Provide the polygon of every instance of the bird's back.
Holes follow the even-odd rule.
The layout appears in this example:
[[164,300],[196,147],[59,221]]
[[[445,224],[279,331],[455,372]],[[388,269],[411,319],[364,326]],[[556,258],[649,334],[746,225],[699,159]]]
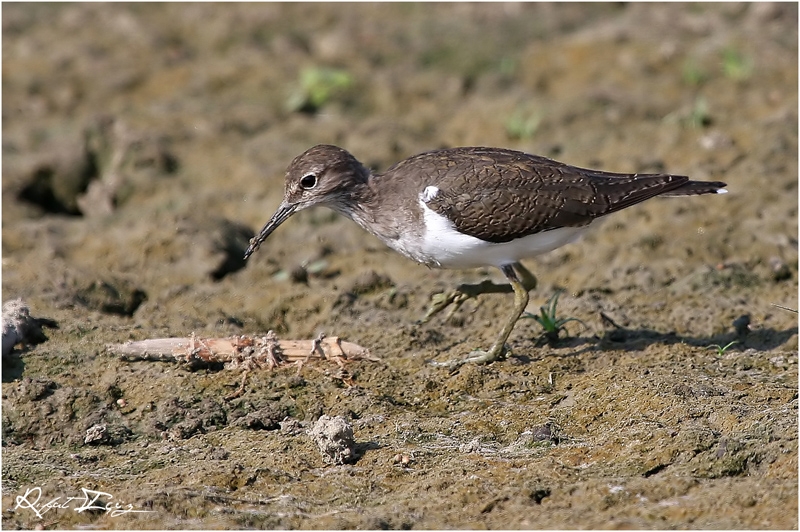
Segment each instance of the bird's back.
[[725,184],[690,181],[686,176],[667,174],[627,174],[592,170],[568,165],[548,158],[500,148],[467,147],[432,151],[413,156],[391,167],[383,177],[415,175],[421,190],[427,189],[426,206],[451,220],[458,231],[489,242],[506,242],[529,235],[562,227],[578,227],[587,225],[597,218],[617,211],[658,195],[682,195],[718,192]]

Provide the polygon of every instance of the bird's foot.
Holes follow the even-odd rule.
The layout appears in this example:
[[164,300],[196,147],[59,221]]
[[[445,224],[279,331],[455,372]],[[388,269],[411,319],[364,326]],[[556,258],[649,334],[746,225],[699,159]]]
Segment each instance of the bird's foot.
[[496,284],[489,280],[486,280],[478,284],[463,284],[449,292],[435,294],[431,299],[430,305],[425,315],[420,322],[425,323],[432,317],[451,305],[452,307],[445,318],[446,321],[449,321],[465,301],[476,297],[482,294],[493,293],[509,293],[513,291],[511,286],[507,284]]
[[487,364],[495,361],[501,358],[505,351],[504,345],[500,347],[494,346],[489,350],[476,350],[471,352],[464,358],[450,360],[445,362],[431,361],[430,364],[437,367],[442,367],[454,370],[465,364]]

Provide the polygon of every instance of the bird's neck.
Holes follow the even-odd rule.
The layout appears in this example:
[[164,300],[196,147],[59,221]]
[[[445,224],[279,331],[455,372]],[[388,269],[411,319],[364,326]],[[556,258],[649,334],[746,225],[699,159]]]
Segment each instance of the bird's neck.
[[404,238],[420,237],[419,231],[425,228],[417,223],[419,215],[416,208],[416,203],[409,204],[406,196],[407,190],[403,188],[404,183],[394,175],[374,174],[368,172],[348,191],[349,201],[338,203],[334,209],[352,220],[363,229],[377,237],[389,246],[408,256],[403,243]]
[[330,203],[328,206],[337,212],[351,219],[361,226],[367,229],[365,222],[370,222],[374,221],[372,206],[375,202],[376,194],[374,187],[374,182],[375,178],[368,169],[362,167],[362,171],[353,174],[345,190],[340,193],[335,201]]

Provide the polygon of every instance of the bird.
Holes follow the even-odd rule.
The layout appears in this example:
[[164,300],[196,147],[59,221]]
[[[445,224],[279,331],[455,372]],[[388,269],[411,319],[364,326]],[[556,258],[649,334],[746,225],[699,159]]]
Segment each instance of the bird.
[[491,283],[463,285],[434,304],[426,318],[450,304],[458,304],[483,292],[514,292],[513,308],[492,346],[447,363],[451,368],[466,363],[490,363],[503,357],[507,340],[529,301],[529,291],[537,285],[536,277],[520,263],[574,241],[605,216],[657,196],[684,196],[727,193],[726,182],[695,181],[686,176],[663,173],[617,173],[577,167],[545,157],[505,148],[483,147],[455,147],[424,152],[398,162],[382,173],[373,172],[345,149],[321,143],[294,158],[286,169],[283,201],[258,234],[251,239],[243,257],[246,261],[275,230],[296,212],[315,206],[324,206],[348,218],[405,257],[432,268],[462,269],[491,266],[500,269],[510,284],[501,289]]

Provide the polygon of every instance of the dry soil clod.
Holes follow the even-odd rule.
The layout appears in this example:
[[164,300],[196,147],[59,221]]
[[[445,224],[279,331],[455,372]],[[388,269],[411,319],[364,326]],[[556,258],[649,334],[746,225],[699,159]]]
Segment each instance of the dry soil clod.
[[54,320],[36,318],[32,317],[29,309],[22,299],[14,299],[3,304],[2,311],[2,355],[7,357],[18,343],[34,344],[43,342],[47,339],[42,330],[42,325],[53,328],[59,327]]
[[307,433],[316,444],[325,462],[335,465],[340,465],[353,462],[355,458],[353,429],[349,422],[341,416],[334,417],[323,415]]

